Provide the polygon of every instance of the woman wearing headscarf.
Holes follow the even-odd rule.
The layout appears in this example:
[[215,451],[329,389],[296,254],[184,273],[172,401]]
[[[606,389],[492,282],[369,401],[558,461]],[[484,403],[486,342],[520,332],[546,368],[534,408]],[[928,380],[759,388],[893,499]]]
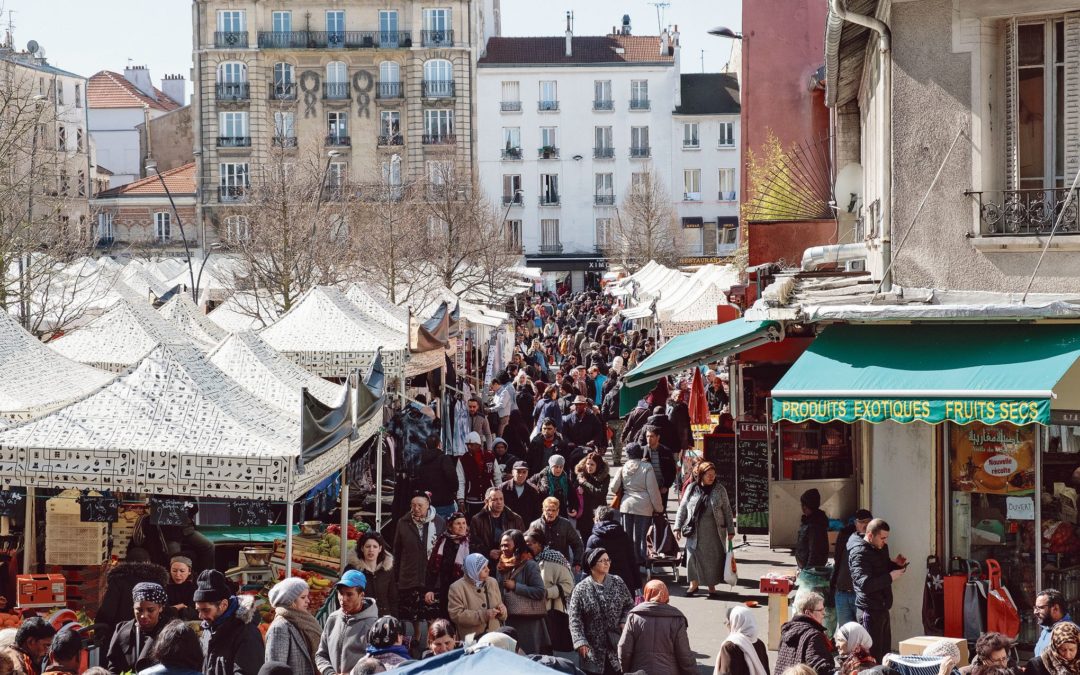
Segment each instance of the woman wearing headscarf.
[[613,499],[617,494],[622,493],[619,509],[622,516],[623,527],[634,543],[639,567],[644,567],[647,553],[646,535],[654,514],[664,512],[663,505],[656,475],[650,463],[644,460],[644,448],[635,442],[625,446],[624,452],[626,460],[616,473],[609,490],[609,499]]
[[685,547],[687,559],[688,596],[695,594],[700,584],[706,584],[711,594],[715,592],[715,586],[723,581],[726,543],[735,536],[733,516],[726,488],[717,481],[717,472],[713,463],[706,461],[698,464],[693,470],[694,482],[686,492],[680,502],[674,527],[676,536],[686,540]]
[[618,649],[621,636],[628,614],[633,605],[633,599],[624,582],[618,577],[609,573],[611,560],[606,549],[599,548],[586,551],[585,560],[588,575],[574,587],[568,610],[571,634],[575,650],[579,653],[581,668],[589,673],[611,675],[621,672]]
[[643,594],[644,602],[630,610],[618,647],[618,656],[624,672],[643,671],[649,673],[669,673],[673,675],[692,675],[697,672],[696,661],[689,644],[687,632],[687,619],[681,611],[669,604],[669,594],[666,585],[657,578],[645,583]]
[[141,670],[156,665],[157,661],[152,656],[154,642],[164,626],[173,619],[177,618],[176,611],[168,606],[168,596],[163,586],[152,582],[142,582],[135,585],[131,593],[134,618],[118,624],[111,638],[105,660],[105,667],[112,673]]
[[286,663],[294,675],[316,675],[314,656],[318,649],[322,628],[309,609],[309,589],[306,581],[297,577],[290,577],[279,582],[270,589],[268,598],[275,611],[275,617],[265,635],[266,660]]
[[509,530],[503,533],[500,543],[501,556],[497,566],[498,578],[507,612],[506,624],[516,629],[521,648],[527,653],[550,653],[550,638],[546,626],[547,607],[545,586],[541,571],[526,544],[524,534],[519,530]]
[[594,451],[586,455],[575,468],[581,507],[576,525],[583,540],[587,539],[592,533],[594,521],[594,512],[597,507],[607,505],[608,490],[610,482],[610,470],[602,454]]
[[428,590],[424,598],[425,604],[438,606],[438,616],[448,616],[447,603],[447,595],[450,585],[464,575],[464,562],[469,553],[468,522],[464,513],[454,512],[448,520],[446,530],[437,537],[428,561],[426,577]]
[[726,622],[730,632],[722,644],[715,663],[714,675],[769,675],[767,647],[758,637],[758,627],[752,611],[743,605],[730,608]]
[[548,467],[531,477],[528,482],[534,486],[544,497],[553,497],[559,500],[560,508],[559,515],[566,518],[577,518],[579,505],[576,482],[572,475],[566,471],[566,460],[562,455],[554,454],[548,460]]
[[487,558],[481,553],[470,553],[464,561],[464,577],[454,582],[448,589],[448,616],[463,637],[474,633],[476,638],[489,631],[497,630],[507,615],[497,580],[491,577]]
[[834,643],[838,652],[837,659],[837,670],[840,675],[846,675],[863,670],[875,667],[877,664],[870,652],[872,645],[872,638],[865,628],[856,622],[848,622],[838,628],[834,636]]

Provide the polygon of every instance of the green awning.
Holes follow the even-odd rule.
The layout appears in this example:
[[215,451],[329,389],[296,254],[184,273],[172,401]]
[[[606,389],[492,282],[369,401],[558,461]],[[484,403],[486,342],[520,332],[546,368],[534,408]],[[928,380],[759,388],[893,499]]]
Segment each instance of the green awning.
[[836,325],[826,328],[773,389],[773,421],[882,421],[939,423],[945,421],[965,424],[976,421],[985,423],[1050,424],[1050,404],[1056,386],[1080,356],[1080,325],[933,324],[929,325]]

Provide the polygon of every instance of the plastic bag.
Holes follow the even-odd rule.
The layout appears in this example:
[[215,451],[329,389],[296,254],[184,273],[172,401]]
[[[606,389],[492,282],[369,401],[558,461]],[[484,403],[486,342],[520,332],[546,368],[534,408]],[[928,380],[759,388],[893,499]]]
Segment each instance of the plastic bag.
[[1001,633],[1013,641],[1019,636],[1021,624],[1019,613],[1009,590],[1001,584],[1001,568],[997,561],[992,559],[986,559],[990,588],[987,600],[987,630]]
[[738,581],[737,568],[737,564],[734,552],[734,548],[731,540],[729,538],[728,543],[728,549],[727,558],[725,562],[724,578],[724,582],[733,587],[737,585]]

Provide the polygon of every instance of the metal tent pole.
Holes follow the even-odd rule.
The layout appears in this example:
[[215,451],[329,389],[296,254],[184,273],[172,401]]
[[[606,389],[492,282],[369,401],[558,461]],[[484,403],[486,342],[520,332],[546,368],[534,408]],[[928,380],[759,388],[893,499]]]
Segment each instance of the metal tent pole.
[[[347,563],[348,543],[348,526],[349,490],[348,465],[344,465],[341,470],[341,492],[340,496],[341,502],[340,525],[341,529],[340,540],[340,566],[343,571]],[[357,555],[361,554],[358,550]]]
[[382,524],[383,496],[383,459],[382,454],[384,433],[380,427],[377,444],[374,450],[376,465],[376,492],[375,515],[375,530],[380,532]]

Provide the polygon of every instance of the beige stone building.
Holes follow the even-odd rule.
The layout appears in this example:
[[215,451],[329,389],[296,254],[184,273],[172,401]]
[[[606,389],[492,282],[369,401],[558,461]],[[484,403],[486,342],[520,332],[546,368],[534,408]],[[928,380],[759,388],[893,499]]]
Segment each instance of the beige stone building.
[[375,3],[370,0],[194,0],[193,11],[195,49],[193,109],[197,179],[204,236],[212,238],[218,225],[215,206],[243,202],[252,176],[262,164],[278,160],[281,150],[307,156],[316,151],[327,164],[327,183],[366,182],[387,174],[390,180],[420,180],[443,171],[449,162],[455,171],[473,175],[474,99],[474,64],[481,45],[499,30],[499,0],[399,0]]

